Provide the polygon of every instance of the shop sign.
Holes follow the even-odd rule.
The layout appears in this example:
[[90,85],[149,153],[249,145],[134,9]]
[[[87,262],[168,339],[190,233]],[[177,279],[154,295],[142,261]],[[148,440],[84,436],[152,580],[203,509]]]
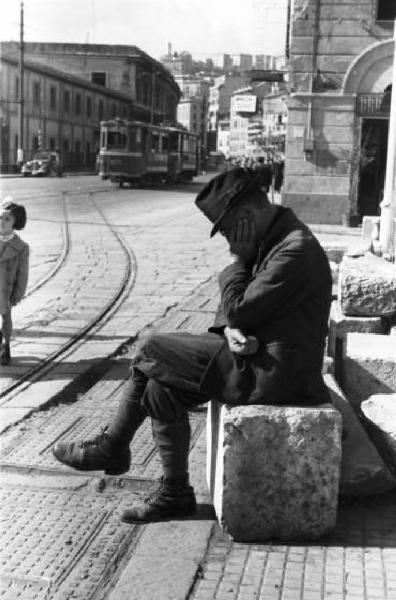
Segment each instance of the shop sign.
[[256,113],[256,105],[257,97],[253,95],[236,95],[232,97],[233,107],[234,112],[245,112]]

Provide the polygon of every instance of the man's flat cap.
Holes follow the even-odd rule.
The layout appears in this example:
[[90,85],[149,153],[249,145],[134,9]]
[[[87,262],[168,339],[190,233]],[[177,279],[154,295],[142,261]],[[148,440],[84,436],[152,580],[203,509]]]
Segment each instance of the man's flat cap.
[[241,200],[258,192],[262,193],[259,184],[259,179],[254,172],[238,167],[224,172],[217,176],[211,179],[198,195],[195,202],[197,206],[213,224],[210,236],[211,237],[219,230],[221,221],[225,214]]

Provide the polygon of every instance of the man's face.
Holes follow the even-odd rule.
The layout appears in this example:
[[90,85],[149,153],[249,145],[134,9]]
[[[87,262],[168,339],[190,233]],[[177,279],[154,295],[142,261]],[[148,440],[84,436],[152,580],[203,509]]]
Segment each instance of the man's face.
[[237,227],[239,220],[244,220],[253,221],[254,219],[251,211],[249,205],[242,205],[244,206],[235,207],[226,212],[221,222],[219,230],[220,234],[224,236],[229,242],[232,231]]
[[13,230],[14,222],[14,218],[10,211],[4,209],[0,209],[0,233],[3,235],[9,235]]

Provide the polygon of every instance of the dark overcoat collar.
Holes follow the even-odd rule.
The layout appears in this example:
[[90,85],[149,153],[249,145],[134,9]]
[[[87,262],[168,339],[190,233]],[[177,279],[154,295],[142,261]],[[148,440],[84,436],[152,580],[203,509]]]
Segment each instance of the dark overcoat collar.
[[0,254],[0,262],[4,262],[13,258],[22,250],[24,244],[20,238],[16,234],[10,241],[6,242],[4,250]]
[[257,259],[253,268],[253,274],[256,272],[259,266],[263,261],[265,257],[275,245],[281,241],[292,230],[296,228],[296,226],[301,224],[292,210],[288,208],[279,205],[275,207],[276,211],[275,216],[268,230],[260,243]]

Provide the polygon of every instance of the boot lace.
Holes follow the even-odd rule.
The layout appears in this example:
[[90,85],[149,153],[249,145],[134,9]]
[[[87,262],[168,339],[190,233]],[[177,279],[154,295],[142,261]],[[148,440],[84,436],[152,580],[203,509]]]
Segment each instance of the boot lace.
[[148,497],[144,499],[144,504],[150,505],[155,503],[161,495],[162,492],[164,487],[164,477],[161,477],[159,481],[160,482],[159,487],[152,492]]
[[105,428],[101,427],[101,433],[94,438],[90,440],[83,441],[78,444],[78,448],[84,449],[93,446],[98,446],[103,442],[104,442],[107,436],[107,425]]

